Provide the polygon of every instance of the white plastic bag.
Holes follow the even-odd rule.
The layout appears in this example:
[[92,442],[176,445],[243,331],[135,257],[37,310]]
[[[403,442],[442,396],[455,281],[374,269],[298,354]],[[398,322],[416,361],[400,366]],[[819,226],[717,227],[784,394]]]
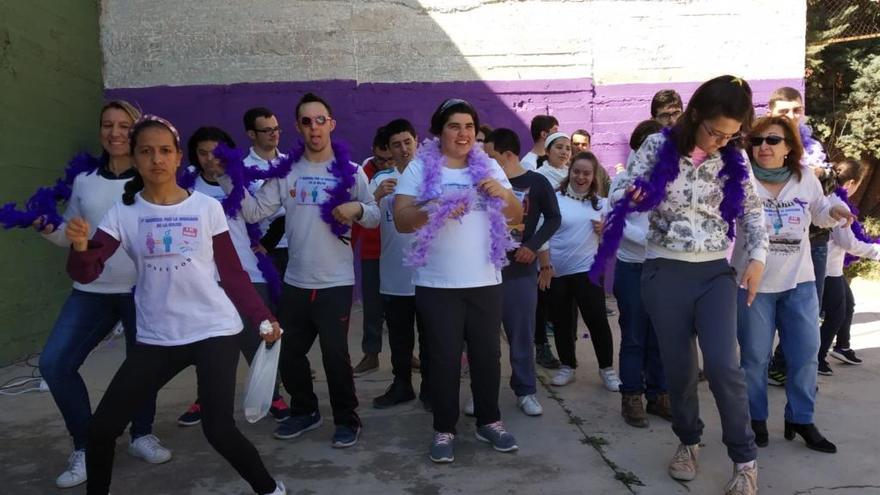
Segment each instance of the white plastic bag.
[[[279,340],[271,344],[262,341],[252,362],[244,396],[243,405],[245,417],[249,423],[255,423],[266,416],[271,406],[274,388],[276,381],[281,344]],[[265,320],[260,327],[260,333],[271,333],[272,329],[271,324]]]

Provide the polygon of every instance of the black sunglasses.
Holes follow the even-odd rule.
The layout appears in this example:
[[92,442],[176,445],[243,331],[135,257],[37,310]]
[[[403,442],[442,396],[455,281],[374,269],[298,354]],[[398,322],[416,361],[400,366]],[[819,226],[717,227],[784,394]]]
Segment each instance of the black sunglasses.
[[750,144],[754,147],[758,147],[762,145],[765,140],[769,146],[774,146],[786,140],[785,138],[778,136],[770,136],[762,137],[758,136],[749,138]]

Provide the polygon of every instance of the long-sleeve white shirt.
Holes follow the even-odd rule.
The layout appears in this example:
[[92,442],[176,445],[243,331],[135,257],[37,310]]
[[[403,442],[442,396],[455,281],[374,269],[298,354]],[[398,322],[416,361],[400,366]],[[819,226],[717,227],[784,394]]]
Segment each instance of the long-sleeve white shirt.
[[[830,228],[837,223],[829,214],[834,204],[824,194],[820,183],[811,170],[804,168],[800,181],[793,175],[775,197],[757,179],[755,189],[762,203],[766,230],[769,237],[769,246],[762,280],[758,292],[765,293],[779,293],[795,288],[798,284],[816,280],[810,254],[809,227],[811,223],[824,228]],[[737,235],[733,253],[732,264],[741,275],[749,261],[743,239]]]
[[[58,225],[52,233],[42,237],[61,247],[69,247],[70,243],[65,234],[65,225],[68,220],[78,217],[84,218],[89,224],[90,228],[89,236],[93,236],[104,217],[113,205],[120,201],[125,185],[132,177],[131,173],[123,174],[117,178],[100,169],[90,174],[82,173],[75,178],[72,187],[72,193],[63,216],[65,223]],[[86,284],[74,282],[73,287],[84,292],[108,294],[129,293],[136,282],[137,272],[134,263],[122,250],[118,250],[106,262],[100,276],[93,282]]]

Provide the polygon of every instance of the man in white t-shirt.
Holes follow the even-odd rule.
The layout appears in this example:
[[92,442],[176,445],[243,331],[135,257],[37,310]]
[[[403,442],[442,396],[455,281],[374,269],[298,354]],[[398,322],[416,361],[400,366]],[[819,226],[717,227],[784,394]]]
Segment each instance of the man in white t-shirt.
[[373,406],[379,409],[391,407],[414,399],[415,394],[412,382],[413,361],[412,357],[415,345],[415,327],[418,322],[419,334],[420,368],[422,377],[419,397],[426,409],[430,409],[429,379],[430,367],[424,332],[424,325],[416,309],[415,296],[415,287],[412,280],[413,268],[403,265],[404,251],[412,242],[414,234],[405,234],[398,232],[394,224],[393,212],[396,184],[415,155],[418,144],[418,137],[411,123],[403,119],[395,119],[385,127],[386,147],[392,155],[394,166],[376,173],[369,185],[380,208],[381,250],[379,265],[379,291],[382,296],[385,316],[389,329],[389,343],[394,380],[385,393],[373,400]]
[[[362,169],[349,160],[346,146],[330,143],[335,124],[329,104],[318,96],[307,92],[296,106],[297,128],[304,141],[303,155],[288,158],[295,161],[285,177],[268,179],[253,197],[246,190],[240,214],[247,222],[256,222],[270,216],[281,206],[285,207],[285,233],[289,246],[289,260],[286,268],[278,317],[286,332],[281,349],[280,368],[283,385],[291,395],[291,416],[279,425],[275,433],[277,439],[292,439],[319,427],[322,422],[307,355],[317,337],[319,341],[336,428],[332,443],[335,448],[349,447],[357,443],[361,428],[347,339],[354,281],[353,253],[350,244],[350,228],[340,230],[340,224],[350,226],[354,221],[369,229],[378,225],[379,211],[369,190],[366,176]],[[227,193],[232,190],[232,182],[227,174],[217,179]],[[351,182],[351,186],[340,193],[339,186]]]
[[521,158],[521,165],[528,170],[536,171],[538,158],[546,154],[544,143],[548,136],[557,132],[559,126],[558,121],[555,117],[548,115],[538,115],[531,120],[530,127],[530,133],[534,143],[532,149],[525,155]]
[[[244,128],[251,142],[249,153],[243,161],[246,166],[259,168],[264,170],[268,169],[272,161],[286,156],[278,151],[278,147],[280,140],[281,128],[275,115],[270,109],[263,107],[255,107],[246,111],[243,117]],[[276,213],[260,223],[263,236],[261,243],[268,253],[278,271],[283,274],[287,264],[288,252],[287,240],[284,234],[284,209],[280,208]],[[260,183],[253,186],[258,188]]]

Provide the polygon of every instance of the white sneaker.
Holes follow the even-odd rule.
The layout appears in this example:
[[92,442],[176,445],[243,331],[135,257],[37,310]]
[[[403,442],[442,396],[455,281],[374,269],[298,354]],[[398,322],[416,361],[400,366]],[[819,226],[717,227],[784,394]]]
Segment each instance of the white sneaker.
[[474,416],[475,414],[475,407],[473,397],[469,397],[463,409],[464,414],[468,416]]
[[128,449],[128,453],[133,456],[140,458],[151,464],[160,464],[171,460],[172,456],[171,451],[167,449],[160,444],[159,439],[154,435],[150,434],[139,437],[130,443]]
[[622,383],[616,372],[613,367],[607,367],[599,370],[599,374],[602,380],[605,387],[608,391],[615,392],[619,392],[620,387]]
[[559,369],[555,375],[551,380],[551,384],[555,386],[564,386],[574,381],[575,381],[575,372],[573,368],[563,365]]
[[85,450],[74,450],[69,457],[67,469],[57,477],[55,482],[57,487],[62,488],[70,488],[81,484],[87,481],[86,462]]
[[540,416],[543,412],[543,408],[536,398],[534,394],[522,396],[517,398],[517,405],[527,416]]
[[287,494],[285,485],[280,480],[276,480],[276,490],[267,495],[285,495]]

